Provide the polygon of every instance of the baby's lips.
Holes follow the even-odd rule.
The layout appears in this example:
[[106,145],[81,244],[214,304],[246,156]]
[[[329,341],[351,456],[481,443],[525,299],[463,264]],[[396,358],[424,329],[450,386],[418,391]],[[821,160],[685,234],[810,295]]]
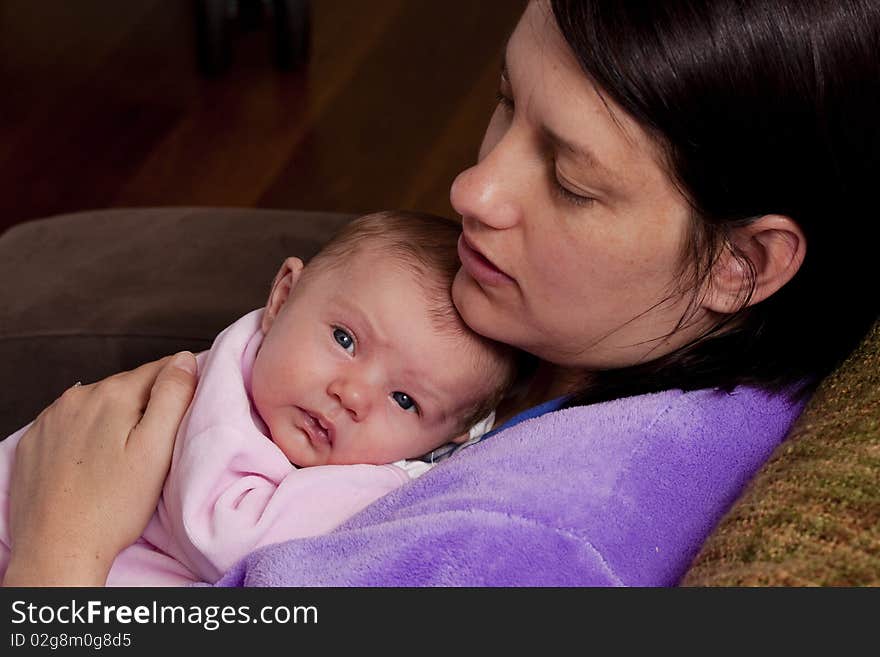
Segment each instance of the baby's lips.
[[332,445],[333,431],[332,424],[327,422],[324,418],[319,415],[303,409],[305,421],[305,429],[313,441],[318,441],[327,443]]

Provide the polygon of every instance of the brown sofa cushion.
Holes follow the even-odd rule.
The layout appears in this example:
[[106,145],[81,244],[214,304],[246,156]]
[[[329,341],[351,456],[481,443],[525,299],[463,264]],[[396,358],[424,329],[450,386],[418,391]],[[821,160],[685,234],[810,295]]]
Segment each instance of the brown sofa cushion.
[[783,444],[774,453],[701,550],[683,583],[692,586],[729,585],[770,585],[779,586],[820,585],[843,586],[880,586],[880,325],[878,321],[867,338],[837,371],[824,380]]
[[264,304],[271,281],[285,256],[310,257],[337,228],[350,219],[348,215],[273,210],[164,208],[106,210],[61,216],[19,224],[0,236],[0,379],[4,393],[0,398],[0,437],[5,437],[30,420],[75,381],[90,382],[182,349],[200,351],[209,347],[216,333],[242,314]]
[[[244,313],[263,304],[272,279],[284,256],[309,257],[350,216],[309,212],[240,209],[168,208],[111,210],[68,215],[21,224],[0,236],[0,382],[6,392],[0,399],[0,439],[15,431],[77,380],[90,381],[181,349],[205,350],[219,330]],[[782,444],[706,544],[684,581],[685,585],[766,584],[880,584],[880,325],[846,364],[824,382],[786,442]]]

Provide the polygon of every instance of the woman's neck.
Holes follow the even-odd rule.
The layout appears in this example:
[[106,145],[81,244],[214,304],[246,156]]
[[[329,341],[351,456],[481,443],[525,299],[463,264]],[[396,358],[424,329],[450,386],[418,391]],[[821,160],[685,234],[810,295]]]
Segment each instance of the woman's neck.
[[496,412],[495,427],[500,425],[519,413],[550,400],[560,397],[573,394],[582,388],[588,380],[589,373],[579,369],[566,368],[540,361],[534,372],[526,383],[522,391],[502,401]]

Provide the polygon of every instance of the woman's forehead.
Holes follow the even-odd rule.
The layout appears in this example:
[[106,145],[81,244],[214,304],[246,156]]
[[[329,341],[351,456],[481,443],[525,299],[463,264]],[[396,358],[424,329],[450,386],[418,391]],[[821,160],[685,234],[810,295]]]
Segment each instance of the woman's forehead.
[[516,97],[517,106],[546,137],[585,167],[619,185],[632,177],[633,168],[645,164],[661,165],[664,161],[661,146],[587,76],[560,32],[547,2],[530,2],[507,44],[503,65]]

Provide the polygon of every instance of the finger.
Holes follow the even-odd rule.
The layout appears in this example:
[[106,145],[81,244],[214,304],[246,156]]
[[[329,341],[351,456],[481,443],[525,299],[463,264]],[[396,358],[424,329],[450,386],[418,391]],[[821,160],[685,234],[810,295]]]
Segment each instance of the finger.
[[122,373],[124,376],[145,377],[155,379],[158,374],[177,354],[166,356],[153,361],[147,362],[133,369]]
[[104,380],[108,383],[113,382],[124,389],[124,397],[135,403],[139,414],[143,412],[149,401],[152,389],[159,374],[171,360],[174,356],[167,356],[160,359],[148,362],[134,369],[117,374]]
[[194,356],[189,352],[180,352],[165,364],[156,377],[143,417],[129,439],[129,447],[153,453],[156,458],[169,458],[178,428],[186,412],[195,390],[197,379],[196,372],[197,366]]

